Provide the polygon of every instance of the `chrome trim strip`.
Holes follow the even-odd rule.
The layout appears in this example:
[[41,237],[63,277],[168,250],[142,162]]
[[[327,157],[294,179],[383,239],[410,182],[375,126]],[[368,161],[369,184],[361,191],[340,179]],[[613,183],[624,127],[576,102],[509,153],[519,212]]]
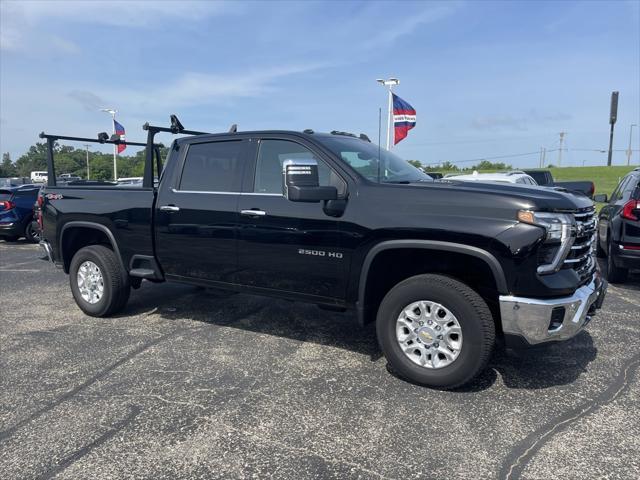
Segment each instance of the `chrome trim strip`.
[[180,190],[173,188],[171,188],[172,193],[177,193],[177,194],[181,193],[198,194],[210,194],[233,195],[239,195],[244,196],[248,195],[261,196],[278,196],[282,197],[284,194],[272,193],[248,192],[236,192],[214,191],[198,191],[184,190]]

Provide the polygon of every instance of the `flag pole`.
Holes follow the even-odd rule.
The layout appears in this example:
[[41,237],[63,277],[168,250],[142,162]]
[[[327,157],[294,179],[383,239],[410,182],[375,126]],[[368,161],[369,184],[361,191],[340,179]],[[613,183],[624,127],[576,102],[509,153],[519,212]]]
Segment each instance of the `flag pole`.
[[[114,182],[118,181],[117,180],[117,146],[115,143],[113,146],[113,162],[114,178]],[[114,109],[112,112],[112,132],[114,136],[116,132],[115,127],[115,115],[116,111]]]
[[391,130],[392,126],[393,104],[393,96],[392,89],[394,85],[397,85],[401,82],[396,78],[389,78],[388,80],[378,79],[377,78],[377,82],[387,87],[388,91],[388,107],[387,130],[387,137],[386,146],[387,150],[391,150],[391,137],[392,135]]
[[392,102],[392,87],[390,84],[388,87],[388,108],[387,131],[387,136],[386,149],[389,150],[391,149],[391,134],[392,112],[392,107],[393,109]]
[[[117,112],[117,110],[110,108],[101,108],[100,111],[108,113],[112,116],[112,133],[114,136],[116,132],[115,127],[115,115]],[[117,166],[116,162],[117,154],[117,146],[118,145],[114,144],[113,155],[113,166],[114,178],[114,182],[117,181]]]

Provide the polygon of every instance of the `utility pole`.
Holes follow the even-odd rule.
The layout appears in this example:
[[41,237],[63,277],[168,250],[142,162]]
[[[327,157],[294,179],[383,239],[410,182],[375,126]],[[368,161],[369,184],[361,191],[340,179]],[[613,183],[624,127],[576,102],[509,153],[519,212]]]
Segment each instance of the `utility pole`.
[[89,158],[89,149],[90,145],[88,144],[84,144],[84,145],[86,149],[86,160],[87,176],[87,180],[91,179],[90,178]]
[[614,126],[616,122],[617,118],[618,101],[619,93],[618,91],[613,91],[611,95],[610,116],[610,140],[609,145],[607,166],[612,166],[612,153],[614,130]]
[[637,125],[636,124],[632,124],[630,125],[629,138],[629,143],[627,153],[627,165],[629,166],[631,162],[632,150],[632,135],[633,127],[637,127]]
[[567,133],[567,132],[562,131],[564,132],[559,132],[560,139],[559,143],[558,162],[558,167],[562,166],[561,165],[562,159],[563,146],[564,142],[564,138]]
[[545,147],[541,147],[540,158],[539,167],[542,168],[544,167],[546,155],[546,149]]
[[393,109],[393,96],[392,89],[394,85],[399,85],[400,81],[396,78],[389,78],[388,80],[380,79],[375,80],[388,89],[388,109],[387,128],[387,132],[386,149],[389,150],[391,149],[391,132]]
[[[115,143],[113,146],[113,164],[114,178],[114,182],[117,181],[117,146]],[[110,108],[105,108],[100,110],[107,113],[109,113],[112,117],[112,134],[115,135],[115,115],[117,112],[117,110]]]

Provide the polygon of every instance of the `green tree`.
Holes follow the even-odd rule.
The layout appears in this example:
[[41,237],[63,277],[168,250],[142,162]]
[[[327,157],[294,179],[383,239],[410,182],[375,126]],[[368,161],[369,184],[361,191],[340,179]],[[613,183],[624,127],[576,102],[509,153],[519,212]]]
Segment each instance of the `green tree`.
[[12,177],[17,176],[17,170],[15,166],[11,160],[10,153],[6,152],[2,154],[2,161],[0,164],[0,177]]
[[417,168],[422,170],[423,168],[423,167],[420,161],[416,160],[407,160],[407,162]]
[[46,143],[37,143],[30,147],[28,151],[16,160],[15,165],[19,176],[28,177],[32,171],[46,170],[46,153],[47,147]]
[[511,170],[512,166],[508,164],[501,162],[494,162],[483,160],[481,162],[468,168],[471,170]]

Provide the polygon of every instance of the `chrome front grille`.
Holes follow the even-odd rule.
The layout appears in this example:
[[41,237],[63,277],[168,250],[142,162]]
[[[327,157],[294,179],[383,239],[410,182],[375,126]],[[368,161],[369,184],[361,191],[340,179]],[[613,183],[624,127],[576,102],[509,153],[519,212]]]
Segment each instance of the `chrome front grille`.
[[595,244],[597,220],[594,207],[590,207],[579,211],[573,214],[576,223],[575,238],[572,246],[563,264],[563,268],[573,269],[579,276],[582,282],[589,280],[596,266],[595,255]]

